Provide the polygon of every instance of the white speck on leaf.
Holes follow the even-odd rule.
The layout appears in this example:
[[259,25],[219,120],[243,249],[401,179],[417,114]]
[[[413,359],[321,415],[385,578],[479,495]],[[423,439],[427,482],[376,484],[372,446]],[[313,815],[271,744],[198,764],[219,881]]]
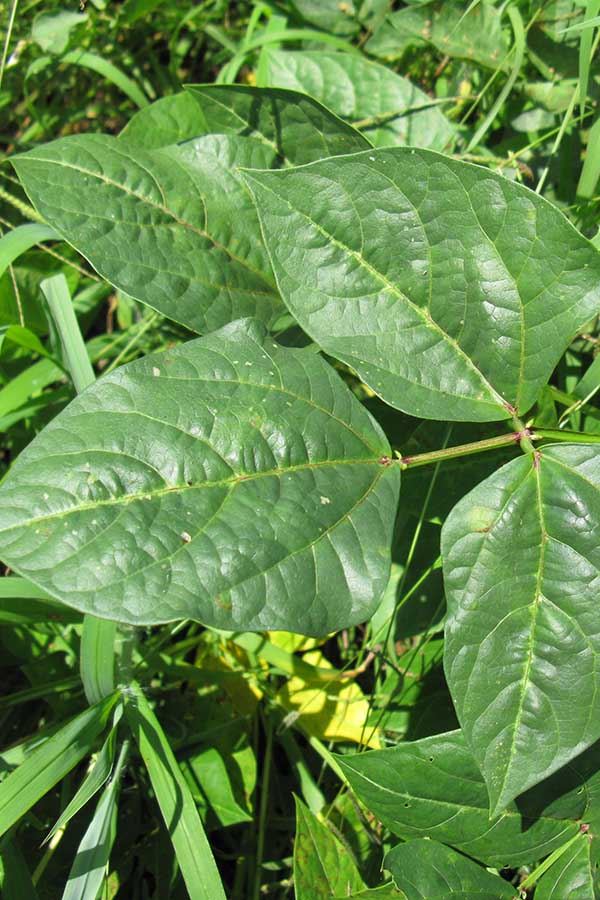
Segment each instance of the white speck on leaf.
[[152,373],[154,377],[158,377],[160,374],[160,369],[157,367],[153,367],[152,369]]
[[188,532],[184,531],[183,531],[180,536],[182,541],[185,543],[190,543],[192,539],[190,534]]
[[321,496],[320,499],[321,504],[324,505],[328,505],[331,503],[331,499],[325,496]]

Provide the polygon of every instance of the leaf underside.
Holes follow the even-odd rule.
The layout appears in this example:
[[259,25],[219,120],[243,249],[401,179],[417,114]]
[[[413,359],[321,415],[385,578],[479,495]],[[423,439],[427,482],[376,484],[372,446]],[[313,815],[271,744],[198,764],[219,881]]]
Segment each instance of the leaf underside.
[[329,365],[310,350],[287,350],[272,343],[260,323],[245,320],[172,350],[131,363],[103,378],[76,398],[22,453],[0,489],[0,540],[3,561],[66,603],[98,616],[134,623],[150,624],[189,617],[224,629],[283,629],[320,635],[368,619],[380,599],[388,577],[390,544],[399,486],[399,467],[386,464],[391,449],[378,426]]

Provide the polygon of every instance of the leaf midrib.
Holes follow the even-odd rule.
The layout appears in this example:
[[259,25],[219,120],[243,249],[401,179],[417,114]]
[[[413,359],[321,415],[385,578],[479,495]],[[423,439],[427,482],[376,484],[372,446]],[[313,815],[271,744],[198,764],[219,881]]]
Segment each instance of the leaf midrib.
[[[282,469],[275,469],[253,473],[239,473],[229,478],[212,481],[205,481],[194,484],[175,485],[97,501],[93,503],[83,504],[42,516],[31,518],[5,528],[0,528],[0,533],[8,532],[56,518],[106,507],[117,506],[141,500],[149,500],[173,493],[205,489],[235,486],[239,483],[255,481],[267,477],[279,477],[299,471],[308,471],[331,466],[360,465],[383,466],[374,458],[368,459],[330,460],[300,464]],[[54,455],[61,457],[68,455],[103,453],[118,456],[123,456],[122,451],[99,448],[86,448],[82,450],[62,452]],[[143,464],[144,460],[137,460]]]
[[[400,300],[405,302],[421,319],[425,327],[435,332],[453,351],[479,379],[482,385],[488,392],[491,398],[486,402],[490,405],[507,410],[506,402],[471,359],[451,336],[432,318],[430,313],[416,304],[382,273],[369,264],[364,256],[349,247],[316,222],[306,213],[293,206],[289,199],[281,197],[261,180],[256,179],[260,185],[288,206],[291,212],[303,217],[309,223],[324,237],[339,249],[353,258],[361,268],[365,270],[387,290]],[[253,178],[253,173],[248,171],[249,177]],[[478,403],[485,403],[485,400],[479,399]],[[391,370],[380,370],[392,374]],[[326,342],[321,340],[322,345],[326,347]]]
[[[62,167],[96,179],[123,192],[126,196],[134,198],[170,217],[175,223],[212,243],[216,250],[220,250],[240,265],[259,278],[272,289],[269,293],[273,293],[273,286],[263,272],[250,265],[247,260],[238,256],[228,247],[220,242],[212,235],[204,229],[200,229],[178,216],[164,203],[158,203],[106,176],[74,164],[61,160],[33,156],[28,153],[21,159],[30,161]],[[144,170],[148,171],[139,161],[132,157],[122,154]],[[149,172],[159,191],[164,198],[162,187],[156,180],[155,176]],[[121,224],[120,220],[109,220],[116,224]],[[87,212],[87,216],[94,217],[94,213]]]

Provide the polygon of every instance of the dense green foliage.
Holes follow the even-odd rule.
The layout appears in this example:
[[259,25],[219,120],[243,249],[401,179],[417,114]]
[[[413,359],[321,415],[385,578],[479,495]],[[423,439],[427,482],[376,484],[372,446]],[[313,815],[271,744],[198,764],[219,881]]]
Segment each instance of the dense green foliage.
[[593,900],[600,897],[600,728],[599,722],[600,444],[600,262],[597,219],[600,142],[596,117],[600,1],[419,2],[292,0],[167,6],[155,0],[129,0],[114,8],[98,0],[79,12],[12,1],[0,75],[0,105],[10,108],[0,186],[0,420],[6,435],[0,489],[0,630],[8,690],[0,705],[5,734],[0,760],[0,884],[7,898],[143,898],[340,900],[344,898]]

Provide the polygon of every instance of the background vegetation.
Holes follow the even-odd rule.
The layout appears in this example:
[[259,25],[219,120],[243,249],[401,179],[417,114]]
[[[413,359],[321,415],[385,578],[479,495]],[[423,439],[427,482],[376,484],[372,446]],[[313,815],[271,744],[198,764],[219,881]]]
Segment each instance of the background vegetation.
[[[379,145],[405,143],[431,147],[485,165],[525,184],[552,201],[599,247],[600,73],[594,63],[600,1],[394,2],[383,0],[256,2],[129,0],[90,0],[81,11],[58,2],[14,0],[3,10],[5,38],[0,66],[0,138],[3,159],[56,137],[83,132],[118,133],[153,101],[179,91],[183,83],[222,82],[286,86],[311,92]],[[310,855],[334,834],[354,857],[367,885],[379,884],[382,854],[397,842],[355,799],[329,753],[390,745],[447,731],[457,724],[441,667],[444,602],[439,553],[439,526],[455,502],[513,452],[506,449],[467,468],[452,463],[406,473],[390,585],[373,621],[320,641],[283,633],[226,635],[191,622],[145,630],[120,629],[118,649],[123,669],[136,677],[165,731],[204,820],[228,896],[235,900],[293,897],[292,860],[295,825],[294,795],[331,830],[322,833],[307,812],[300,815],[296,853]],[[4,435],[0,467],[3,475],[20,452],[75,394],[75,388],[64,372],[61,344],[42,300],[40,282],[51,274],[64,273],[97,375],[147,353],[177,344],[191,334],[108,285],[66,243],[40,243],[19,254],[0,241],[0,430]],[[87,707],[79,669],[81,615],[49,606],[31,587],[12,577],[0,580],[1,773],[13,770],[43,735]],[[104,898],[186,898],[187,894],[145,770],[133,752],[122,777],[115,842],[100,894]],[[60,897],[91,817],[93,804],[84,805],[45,840],[91,764],[87,757],[1,840],[3,897]],[[538,423],[596,433],[600,430],[598,326],[594,322],[568,349],[538,405]],[[341,366],[348,383],[382,422],[391,441],[406,453],[479,439],[486,429],[440,423],[427,427],[381,404]],[[0,166],[0,235],[37,218],[8,163]],[[530,870],[526,867],[502,872],[507,881],[519,886]],[[356,98],[347,99],[338,63],[357,87]],[[318,896],[319,872],[300,896]],[[360,68],[365,60],[383,67],[388,76]],[[312,74],[303,70],[299,54],[314,63]],[[317,70],[323,52],[329,55],[322,79]],[[304,339],[291,329],[288,343]],[[358,85],[367,78],[362,102]]]

